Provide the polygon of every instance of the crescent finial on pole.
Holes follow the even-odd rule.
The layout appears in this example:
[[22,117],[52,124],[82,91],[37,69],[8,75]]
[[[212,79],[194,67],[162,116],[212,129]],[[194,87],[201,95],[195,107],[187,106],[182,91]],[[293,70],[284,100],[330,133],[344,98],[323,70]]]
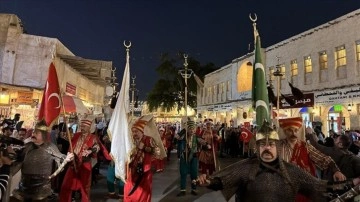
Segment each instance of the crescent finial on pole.
[[124,45],[128,50],[131,46],[131,42],[130,40],[128,45],[127,46],[125,39],[123,43]]
[[254,17],[253,18],[250,12],[249,17],[252,22],[253,22],[254,36],[254,47],[256,43],[256,37],[260,35],[259,34],[256,26],[257,17],[256,13],[254,13]]
[[256,13],[254,13],[254,17],[253,19],[250,12],[249,16],[250,20],[254,23],[256,23],[257,19],[257,17]]

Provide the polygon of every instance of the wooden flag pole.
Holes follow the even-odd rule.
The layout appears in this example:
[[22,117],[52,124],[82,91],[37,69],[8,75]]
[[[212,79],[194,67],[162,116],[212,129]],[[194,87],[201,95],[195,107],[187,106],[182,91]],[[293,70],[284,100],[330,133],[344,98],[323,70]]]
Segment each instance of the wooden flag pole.
[[64,105],[62,93],[59,94],[63,110],[64,118],[64,126],[66,127],[66,131],[69,142],[71,154],[72,152],[74,155],[73,161],[74,167],[75,172],[77,173],[77,171],[75,157],[74,151],[72,143],[72,136],[71,138],[69,130],[67,126],[66,119],[65,115],[66,113]]

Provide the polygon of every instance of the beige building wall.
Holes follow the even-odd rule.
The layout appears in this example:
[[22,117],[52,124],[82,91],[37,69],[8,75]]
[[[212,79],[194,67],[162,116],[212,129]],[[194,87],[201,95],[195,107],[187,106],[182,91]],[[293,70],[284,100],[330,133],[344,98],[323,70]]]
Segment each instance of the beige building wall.
[[[360,83],[360,61],[356,51],[360,52],[360,46],[358,46],[360,39],[360,9],[287,39],[264,49],[263,55],[268,77],[269,69],[279,65],[285,66],[285,78],[281,80],[280,91],[284,94],[291,94],[291,90],[287,82],[291,82],[305,93],[313,93],[317,95],[327,90],[334,91],[353,87],[356,88]],[[223,113],[230,115],[237,125],[252,121],[251,97],[251,91],[241,90],[240,86],[252,76],[241,68],[246,68],[247,64],[254,61],[254,57],[253,52],[233,60],[230,64],[226,65],[218,70],[205,76],[204,83],[204,87],[198,96],[202,97],[204,101],[198,104],[198,113],[207,114],[217,119],[221,119]],[[330,129],[330,116],[338,116],[343,119],[343,129],[360,129],[359,110],[359,106],[360,100],[354,92],[352,97],[348,96],[339,98],[327,97],[322,97],[331,100],[327,103],[321,102],[315,98],[315,105],[307,110],[310,121],[320,121],[323,125],[324,133]],[[218,93],[210,90],[215,86],[224,81],[230,82],[229,95],[225,97],[225,100],[214,99]],[[287,117],[302,116],[304,112],[299,108],[280,110],[280,114]],[[336,66],[337,56],[336,52],[341,47],[344,47],[346,51],[346,65]],[[306,74],[304,67],[305,57],[310,57],[312,62],[312,72]],[[320,54],[325,52],[327,56],[327,69],[320,69]],[[297,60],[298,70],[298,76],[291,76],[291,62]],[[213,108],[220,107],[224,103],[231,105],[231,109],[226,108],[214,113]],[[336,112],[335,114],[331,111],[335,105],[342,105],[341,110]],[[261,33],[261,27],[258,27],[260,35],[262,39],[267,38],[266,33]],[[274,92],[276,92],[276,81],[274,81]],[[352,110],[347,110],[350,103]],[[248,113],[244,120],[244,112]],[[229,123],[228,118],[224,120]],[[251,32],[251,26],[248,31]]]
[[[73,66],[61,57],[67,56],[87,62],[86,64],[90,64],[97,63],[92,68],[100,68],[100,73],[99,78],[104,80],[111,75],[112,61],[101,61],[85,59],[76,56],[56,38],[31,35],[23,33],[21,21],[16,15],[10,14],[0,14],[0,86],[2,94],[10,95],[17,95],[16,91],[33,91],[38,98],[38,93],[45,87],[45,83],[47,79],[49,66],[52,61],[56,68],[61,92],[65,93],[67,82],[76,87],[76,92],[74,96],[76,96],[83,100],[86,105],[98,113],[102,113],[102,107],[108,103],[104,102],[106,84],[97,83],[80,72]],[[12,107],[10,98],[1,102],[1,108],[7,109],[10,105],[11,110],[5,110],[8,117],[16,113],[16,109],[20,110],[17,104]],[[36,107],[32,106],[25,109],[33,110],[36,115]],[[35,93],[34,89],[40,90]],[[6,92],[2,91],[6,88]],[[11,115],[7,112],[11,111]]]

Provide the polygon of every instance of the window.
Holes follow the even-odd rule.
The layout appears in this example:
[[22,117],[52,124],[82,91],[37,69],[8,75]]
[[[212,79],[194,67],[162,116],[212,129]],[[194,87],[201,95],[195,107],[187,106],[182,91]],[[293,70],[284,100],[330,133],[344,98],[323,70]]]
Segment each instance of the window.
[[274,67],[269,67],[269,80],[274,81],[275,79],[275,77],[273,73],[274,73]]
[[208,92],[207,96],[211,96],[211,87],[208,87]]
[[357,61],[360,61],[360,40],[356,41],[356,55]]
[[328,68],[327,63],[327,55],[326,51],[323,51],[319,53],[319,65],[321,70],[327,69]]
[[336,48],[335,56],[336,64],[336,69],[337,67],[346,66],[346,50],[344,45],[342,46],[340,46]]
[[227,81],[227,87],[226,91],[229,92],[230,90],[230,81],[231,80]]
[[292,60],[291,63],[291,76],[293,77],[298,75],[298,69],[297,60]]
[[217,89],[217,85],[214,85],[213,88],[213,94],[216,95],[218,94]]
[[312,65],[311,58],[310,56],[306,56],[304,59],[304,67],[305,73],[311,73],[312,71]]

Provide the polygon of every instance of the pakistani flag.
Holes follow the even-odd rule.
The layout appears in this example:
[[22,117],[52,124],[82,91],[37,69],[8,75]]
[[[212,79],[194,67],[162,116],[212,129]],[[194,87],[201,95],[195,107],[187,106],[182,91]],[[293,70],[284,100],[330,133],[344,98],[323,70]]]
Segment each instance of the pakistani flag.
[[253,67],[253,87],[252,91],[253,107],[255,108],[256,114],[256,123],[258,127],[262,126],[262,125],[265,119],[266,120],[270,123],[270,115],[269,103],[266,79],[264,66],[262,60],[260,37],[261,36],[257,35],[256,34],[255,60],[255,63]]

